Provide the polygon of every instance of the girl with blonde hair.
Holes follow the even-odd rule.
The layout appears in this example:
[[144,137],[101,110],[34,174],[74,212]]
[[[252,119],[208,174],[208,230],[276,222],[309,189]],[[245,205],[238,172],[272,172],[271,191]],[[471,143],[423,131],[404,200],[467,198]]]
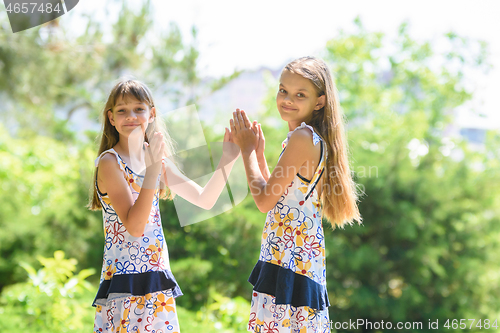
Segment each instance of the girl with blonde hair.
[[248,280],[253,286],[250,318],[247,330],[254,332],[325,332],[330,332],[330,323],[328,313],[329,300],[326,288],[325,247],[322,218],[330,221],[332,227],[341,226],[354,220],[362,222],[357,206],[357,191],[351,175],[347,155],[347,144],[344,133],[344,124],[336,90],[330,71],[322,60],[312,57],[303,57],[290,62],[282,71],[276,101],[281,118],[288,123],[289,132],[282,145],[283,149],[276,167],[270,175],[264,155],[264,137],[260,125],[250,122],[244,111],[237,110],[230,121],[232,139],[240,147],[252,196],[259,210],[267,213],[261,244],[260,257]]
[[99,289],[93,304],[96,308],[94,332],[179,332],[174,298],[183,295],[170,269],[168,253],[160,217],[159,198],[172,198],[174,193],[203,208],[209,209],[214,205],[225,185],[226,175],[230,172],[239,151],[232,142],[229,130],[225,131],[223,154],[218,167],[203,189],[180,172],[173,161],[173,145],[162,121],[157,113],[151,92],[144,83],[134,80],[120,80],[111,91],[103,111],[104,124],[101,142],[96,161],[95,180],[89,209],[102,209],[105,241],[104,255]]

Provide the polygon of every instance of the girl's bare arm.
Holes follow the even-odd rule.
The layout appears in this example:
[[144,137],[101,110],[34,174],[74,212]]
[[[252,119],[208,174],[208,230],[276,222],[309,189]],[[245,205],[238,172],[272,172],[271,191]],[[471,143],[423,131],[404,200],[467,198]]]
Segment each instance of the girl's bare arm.
[[[135,237],[140,237],[143,233],[150,214],[156,188],[156,183],[161,170],[161,158],[146,168],[146,172],[140,193],[135,203],[128,184],[123,175],[123,171],[119,168],[116,157],[112,154],[106,154],[100,159],[98,171],[98,178],[105,188],[112,205],[120,220],[131,235]],[[161,134],[157,133],[154,140],[148,150],[152,155],[161,157],[164,148],[163,137]]]
[[256,153],[257,159],[261,173],[266,182],[269,180],[271,174],[270,174],[268,165],[264,154],[265,146],[265,138],[262,130],[261,125],[254,121],[253,126],[257,128],[258,132],[257,131],[258,139],[258,144],[256,149]]
[[178,169],[174,163],[167,159],[163,169],[165,182],[171,191],[193,204],[207,210],[211,209],[215,204],[226,184],[228,176],[239,154],[239,149],[234,143],[230,142],[230,132],[226,129],[224,140],[224,144],[223,155],[215,171],[205,187],[200,186],[186,176]]
[[280,198],[288,187],[302,165],[309,161],[313,162],[315,149],[312,139],[312,133],[306,129],[300,129],[294,132],[290,138],[287,147],[274,170],[267,181],[262,174],[257,157],[256,149],[258,139],[251,127],[248,118],[244,112],[237,112],[232,123],[232,133],[234,141],[240,146],[245,167],[247,178],[251,193],[258,208],[261,212],[267,212],[274,207]]

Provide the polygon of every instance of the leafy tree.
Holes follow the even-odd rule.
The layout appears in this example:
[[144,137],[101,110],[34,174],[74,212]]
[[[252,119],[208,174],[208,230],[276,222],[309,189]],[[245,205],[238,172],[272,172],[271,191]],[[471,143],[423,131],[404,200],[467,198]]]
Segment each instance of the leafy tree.
[[71,256],[78,258],[84,267],[96,266],[102,262],[102,240],[96,237],[102,227],[100,217],[96,214],[90,214],[84,205],[88,197],[88,181],[92,177],[89,169],[82,160],[90,165],[94,152],[84,147],[69,147],[65,144],[52,138],[42,136],[28,139],[16,139],[11,137],[4,127],[0,125],[0,181],[2,185],[0,199],[3,203],[0,209],[0,252],[2,253],[0,261],[0,287],[22,280],[25,273],[17,264],[22,261],[34,265],[36,256],[51,253],[57,250],[63,250]]
[[78,259],[82,267],[99,267],[102,262],[103,239],[100,213],[87,211],[85,207],[92,182],[93,162],[97,148],[95,142],[98,132],[89,130],[86,137],[75,131],[71,122],[75,112],[85,112],[94,122],[100,113],[111,87],[120,76],[131,74],[148,83],[154,91],[157,100],[166,95],[170,98],[174,107],[193,101],[200,94],[206,94],[223,86],[232,76],[213,81],[214,88],[202,88],[197,66],[196,32],[193,28],[194,41],[188,45],[183,39],[177,26],[172,24],[169,30],[156,34],[152,29],[151,5],[148,0],[134,6],[127,2],[120,4],[118,15],[109,34],[105,33],[102,24],[87,16],[85,30],[77,36],[56,20],[43,26],[12,34],[5,16],[0,20],[0,92],[4,106],[0,112],[0,151],[2,168],[0,179],[3,190],[0,196],[5,204],[0,209],[0,290],[5,286],[21,279],[24,273],[16,265],[21,259],[34,263],[35,255],[47,255],[59,249]]
[[[83,33],[76,35],[60,24],[58,19],[39,27],[12,34],[5,15],[0,22],[0,93],[8,106],[0,114],[0,119],[11,127],[10,131],[20,137],[43,135],[61,140],[75,137],[68,124],[75,112],[87,112],[93,120],[99,115],[108,93],[115,81],[120,77],[130,75],[148,83],[158,95],[168,96],[174,108],[192,103],[200,96],[220,88],[238,73],[207,82],[209,87],[201,86],[197,64],[199,53],[196,46],[196,29],[192,28],[193,42],[188,45],[183,39],[178,27],[172,22],[168,31],[153,32],[152,6],[148,0],[138,4],[119,3],[118,19],[112,24],[110,33],[106,33],[103,24],[90,17],[80,17],[87,22]],[[77,15],[74,11],[66,15]],[[117,5],[112,3],[107,6]]]
[[91,326],[92,320],[92,312],[88,305],[92,298],[92,285],[84,279],[93,274],[95,270],[87,269],[75,274],[77,261],[73,259],[66,259],[63,251],[56,251],[53,258],[46,258],[40,257],[39,260],[43,267],[37,271],[30,265],[26,263],[21,263],[29,276],[28,282],[14,284],[5,289],[0,298],[0,328],[4,331],[8,332],[25,330],[31,332],[81,332],[83,325]]
[[[331,65],[340,93],[341,103],[349,120],[349,136],[354,170],[358,181],[366,191],[359,206],[365,221],[362,225],[326,232],[328,258],[327,279],[332,305],[331,316],[336,322],[357,318],[377,322],[417,321],[423,323],[423,331],[428,331],[428,321],[438,320],[443,325],[447,319],[459,318],[496,319],[499,312],[497,277],[499,273],[497,262],[500,237],[498,201],[500,197],[498,160],[491,158],[498,155],[498,133],[481,150],[474,150],[461,139],[447,136],[454,109],[472,97],[465,83],[468,71],[487,69],[485,44],[461,38],[452,33],[446,35],[443,42],[448,48],[443,54],[435,52],[431,43],[414,41],[410,36],[408,25],[402,23],[397,39],[388,42],[382,33],[368,33],[358,20],[356,34],[343,34],[328,42],[324,56]],[[387,46],[395,48],[387,54]]]
[[[132,9],[129,3],[120,4],[121,9],[109,35],[105,34],[103,27],[91,17],[87,17],[87,26],[81,35],[72,34],[56,20],[46,25],[12,35],[7,21],[2,17],[0,28],[0,91],[5,106],[0,112],[0,165],[0,183],[3,189],[0,198],[4,204],[0,209],[0,288],[7,300],[17,281],[23,281],[26,273],[19,265],[20,261],[36,266],[36,255],[45,256],[57,250],[62,250],[79,261],[81,267],[101,268],[103,247],[101,213],[86,210],[89,187],[92,183],[93,162],[97,148],[87,139],[73,131],[71,122],[76,112],[87,112],[90,118],[97,118],[110,88],[118,77],[131,74],[144,81],[154,90],[157,101],[167,95],[173,108],[194,102],[200,97],[222,87],[239,73],[212,80],[200,79],[197,66],[196,29],[193,30],[194,43],[185,43],[177,26],[172,24],[169,30],[156,34],[152,29],[150,2],[142,2],[139,9]],[[179,263],[181,277],[203,287],[204,272],[213,266],[206,260],[198,260],[188,246],[186,261]],[[196,310],[207,303],[208,293],[203,293],[202,299],[197,293],[193,303],[185,302]],[[21,311],[3,308],[13,316],[11,323],[23,320]],[[183,236],[179,224],[171,221],[173,232]],[[162,202],[163,210],[174,210],[173,202]],[[220,314],[221,318],[233,318],[231,313],[211,309]],[[92,142],[98,133],[90,130],[87,135]],[[92,275],[91,279],[97,289],[98,275]],[[42,330],[42,323],[37,319],[34,325]],[[180,308],[181,313],[189,312]]]
[[[365,193],[360,203],[365,224],[336,230],[326,228],[328,288],[332,305],[330,311],[333,322],[358,318],[376,322],[419,321],[427,331],[429,321],[439,320],[441,328],[448,318],[495,318],[498,312],[497,268],[499,191],[495,185],[499,179],[498,167],[499,135],[491,132],[484,148],[476,151],[459,138],[446,136],[456,108],[472,97],[464,82],[469,70],[487,70],[486,49],[483,43],[463,39],[451,33],[443,38],[449,49],[443,54],[433,51],[435,46],[429,42],[417,42],[410,37],[408,24],[403,24],[396,40],[389,40],[381,33],[367,33],[358,20],[356,33],[344,33],[328,42],[322,57],[326,59],[333,71],[349,126],[349,139],[355,177]],[[240,295],[248,299],[251,287],[246,280],[257,259],[261,233],[265,219],[249,198],[231,211],[204,222],[180,229],[175,229],[176,221],[168,218],[166,228],[171,232],[169,241],[174,271],[181,281],[188,281],[186,296],[178,300],[191,308],[207,297],[210,286],[227,296]],[[276,80],[269,77],[270,91],[264,102],[267,111],[260,116],[266,136],[266,154],[271,168],[275,163],[288,129],[277,113],[275,104]],[[205,134],[212,142],[214,137],[209,128],[205,128]],[[187,267],[206,267],[194,272]]]
[[[365,224],[332,231],[326,227],[327,269],[332,321],[342,321],[357,318],[373,321],[420,321],[437,320],[443,324],[447,318],[493,318],[499,313],[497,278],[500,194],[496,185],[499,181],[500,141],[498,133],[491,132],[483,149],[475,150],[459,139],[446,136],[455,108],[472,97],[466,86],[468,70],[481,70],[487,67],[485,45],[450,33],[442,42],[448,51],[437,53],[435,44],[412,40],[407,25],[402,25],[398,37],[389,41],[381,33],[368,33],[358,21],[358,30],[351,34],[344,33],[328,42],[322,55],[331,65],[349,124],[349,141],[356,178],[366,193],[360,204]],[[75,113],[83,110],[96,117],[114,80],[125,74],[134,74],[172,101],[172,107],[184,106],[222,86],[237,74],[210,83],[199,77],[196,66],[198,54],[195,43],[186,45],[176,25],[158,36],[152,32],[149,2],[144,2],[138,11],[124,4],[109,36],[104,36],[103,27],[89,16],[84,34],[74,37],[58,22],[12,35],[5,19],[0,24],[0,94],[4,102],[0,115],[3,125],[0,129],[0,230],[0,289],[4,288],[1,309],[4,314],[11,284],[24,280],[25,272],[16,264],[26,262],[34,266],[36,255],[47,256],[58,249],[79,260],[81,267],[101,268],[103,243],[100,213],[89,212],[84,207],[92,177],[96,147],[73,132],[69,123]],[[198,312],[229,330],[246,328],[241,319],[248,305],[237,296],[249,299],[252,286],[246,281],[257,259],[265,214],[259,213],[250,196],[233,210],[203,222],[180,228],[172,202],[161,201],[161,210],[173,271],[186,295],[178,299],[180,316],[190,318]],[[260,117],[266,136],[266,156],[271,167],[275,165],[288,129],[277,115],[274,98],[277,84],[270,78],[271,91],[264,102],[268,110]],[[222,140],[209,126],[204,126],[205,135],[210,142]],[[201,329],[197,323],[190,323],[192,332]],[[235,311],[225,307],[226,303],[235,305]],[[98,286],[96,274],[90,278]],[[88,134],[93,141],[97,132]]]

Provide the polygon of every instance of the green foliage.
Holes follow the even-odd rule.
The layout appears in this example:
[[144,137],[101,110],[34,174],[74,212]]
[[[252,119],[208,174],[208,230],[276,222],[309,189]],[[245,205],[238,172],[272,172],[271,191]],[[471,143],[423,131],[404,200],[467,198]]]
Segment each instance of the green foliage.
[[[496,184],[500,184],[500,172],[491,155],[499,155],[498,134],[481,149],[473,151],[466,142],[447,136],[454,109],[472,97],[464,84],[466,71],[487,69],[483,60],[485,50],[470,40],[458,46],[451,42],[444,54],[434,53],[429,43],[411,40],[407,25],[402,25],[398,39],[388,42],[380,33],[368,33],[359,25],[359,31],[352,35],[344,34],[328,43],[324,56],[331,64],[341,97],[341,103],[349,121],[349,139],[355,175],[366,192],[359,206],[365,222],[362,227],[348,227],[344,230],[326,231],[328,286],[332,303],[331,314],[339,321],[362,317],[371,321],[420,321],[426,323],[430,319],[445,322],[447,318],[496,318],[500,311],[498,284],[494,282],[500,274],[497,263],[500,235],[498,203],[500,192]],[[386,56],[388,44],[395,48]]]
[[177,309],[181,332],[194,333],[200,332],[209,333],[232,333],[241,332],[246,329],[250,307],[249,303],[243,298],[238,296],[234,298],[225,297],[211,289],[210,294],[209,303],[200,310],[196,312],[190,311],[178,306]]
[[53,258],[47,258],[39,257],[39,261],[43,267],[37,271],[30,265],[26,263],[21,264],[29,276],[28,282],[14,284],[4,289],[0,298],[0,330],[7,332],[21,331],[38,332],[81,332],[85,325],[89,330],[92,325],[92,315],[93,309],[88,307],[92,300],[93,286],[84,279],[95,273],[95,269],[85,269],[75,275],[77,260],[73,259],[65,259],[63,251],[56,251]]
[[248,316],[250,312],[250,303],[244,298],[239,296],[234,298],[230,298],[222,295],[213,288],[211,288],[209,292],[209,297],[207,303],[197,314],[198,322],[201,322],[205,327],[212,326],[220,332],[228,333],[239,332],[246,328],[248,321]]
[[[17,282],[23,273],[16,264],[22,259],[32,263],[37,255],[48,255],[59,249],[78,259],[82,267],[100,267],[103,248],[101,213],[89,212],[85,207],[88,200],[88,189],[92,184],[93,162],[97,149],[93,144],[98,134],[90,131],[85,135],[73,132],[71,120],[76,112],[86,113],[92,121],[96,121],[106,100],[109,89],[120,76],[131,74],[151,85],[156,97],[166,93],[175,106],[198,97],[197,85],[200,81],[197,65],[196,32],[193,28],[193,44],[184,41],[176,25],[172,24],[169,30],[158,34],[153,30],[151,7],[149,1],[138,4],[120,3],[116,21],[112,23],[112,31],[108,32],[92,17],[79,17],[87,24],[82,34],[74,35],[57,21],[12,35],[5,14],[0,20],[0,95],[3,101],[0,130],[0,182],[2,186],[0,197],[5,204],[0,207],[0,291],[5,285]],[[215,88],[223,87],[224,81]],[[188,86],[191,95],[186,94]]]
[[252,199],[248,197],[245,201],[230,211],[205,221],[180,228],[175,212],[175,208],[171,202],[164,201],[160,203],[165,236],[168,241],[172,270],[176,277],[184,294],[178,301],[178,304],[189,309],[198,310],[205,304],[210,296],[208,291],[212,288],[224,296],[231,297],[238,295],[245,297],[251,293],[251,286],[247,281],[250,272],[258,256],[260,245],[260,234],[262,230],[265,215],[256,210]]
[[20,139],[12,138],[0,124],[0,181],[2,188],[0,199],[4,204],[0,207],[0,280],[0,288],[20,280],[24,273],[18,264],[23,261],[34,265],[36,256],[44,256],[57,250],[63,250],[72,257],[76,257],[84,267],[98,267],[102,262],[103,240],[95,235],[100,234],[102,219],[99,213],[91,213],[85,207],[88,197],[88,186],[92,179],[91,168],[94,152],[88,147],[71,146],[47,137]]
[[[402,24],[398,38],[389,41],[382,33],[368,33],[357,20],[357,32],[329,40],[322,56],[331,65],[348,123],[349,143],[355,177],[366,193],[360,204],[364,225],[333,231],[326,227],[327,277],[331,303],[331,318],[338,322],[361,317],[373,321],[422,321],[452,318],[496,318],[500,311],[498,283],[500,194],[500,134],[490,131],[484,146],[474,150],[465,142],[447,136],[454,109],[473,96],[467,85],[469,71],[488,70],[486,46],[450,33],[441,41],[439,53],[434,43],[412,40],[408,24]],[[124,3],[109,37],[90,16],[84,34],[71,37],[65,27],[53,24],[11,35],[5,20],[0,23],[0,93],[4,102],[0,117],[5,125],[0,128],[0,255],[0,330],[40,332],[84,331],[91,326],[93,309],[90,305],[97,287],[97,275],[89,278],[94,284],[89,293],[85,279],[89,271],[75,275],[76,262],[66,259],[42,259],[43,269],[34,272],[35,258],[61,250],[78,260],[80,268],[101,268],[103,243],[101,213],[85,210],[96,148],[71,130],[69,119],[82,109],[95,119],[113,82],[121,75],[132,74],[151,85],[154,91],[167,96],[175,107],[195,102],[199,97],[223,86],[239,73],[211,82],[202,81],[197,72],[198,51],[195,42],[186,45],[176,25],[157,35],[152,31],[149,3],[144,1],[137,10]],[[185,295],[177,300],[182,332],[229,332],[245,330],[251,286],[246,280],[258,258],[260,238],[265,218],[248,196],[237,208],[206,221],[181,228],[172,202],[161,201],[161,213],[173,271]],[[266,110],[260,117],[266,137],[266,156],[272,171],[288,129],[277,113],[275,102],[277,81],[269,76],[269,94],[263,102]],[[222,140],[207,126],[204,133],[209,143]],[[27,270],[30,281],[20,284]]]
[[[187,102],[193,103],[198,94],[200,80],[196,64],[199,54],[196,47],[196,31],[193,27],[193,41],[190,45],[184,41],[176,25],[172,24],[169,30],[157,34],[153,29],[151,6],[148,0],[137,5],[129,2],[119,3],[118,16],[115,22],[109,22],[112,26],[111,32],[107,32],[92,16],[80,17],[86,24],[84,33],[74,36],[65,26],[59,25],[59,20],[15,34],[11,33],[5,14],[0,21],[0,93],[5,104],[0,117],[18,137],[49,136],[61,140],[78,140],[69,123],[76,111],[88,113],[92,119],[97,118],[115,81],[122,76],[133,76],[149,84],[158,94],[165,93],[171,98],[174,108]],[[116,10],[116,5],[108,3],[112,10]],[[190,92],[189,97],[186,91],[188,87]]]
[[[424,323],[424,332],[429,319],[443,323],[449,318],[497,318],[500,311],[498,280],[500,272],[498,267],[500,240],[500,191],[498,187],[500,180],[500,144],[498,132],[491,131],[483,148],[475,148],[459,138],[449,136],[455,108],[473,97],[465,83],[467,72],[488,70],[485,44],[450,35],[444,37],[438,53],[430,42],[417,42],[410,37],[408,24],[403,24],[396,39],[390,41],[381,33],[370,33],[357,21],[357,32],[349,34],[342,32],[339,37],[328,41],[322,56],[330,65],[338,88],[342,107],[348,121],[348,135],[353,173],[364,194],[359,205],[364,221],[363,225],[333,230],[325,228],[328,289],[331,303],[330,316],[334,322],[364,319],[374,322],[420,321]],[[261,116],[266,140],[266,156],[272,169],[281,148],[280,144],[288,130],[277,114],[275,100],[277,82],[269,77],[269,93],[264,102],[266,110]]]

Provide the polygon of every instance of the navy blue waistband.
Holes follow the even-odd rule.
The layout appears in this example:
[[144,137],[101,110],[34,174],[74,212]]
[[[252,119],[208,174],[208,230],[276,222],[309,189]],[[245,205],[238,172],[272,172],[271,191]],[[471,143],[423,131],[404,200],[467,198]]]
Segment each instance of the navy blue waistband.
[[290,270],[268,262],[258,261],[251,274],[248,281],[254,286],[253,290],[276,297],[276,304],[289,304],[295,307],[307,306],[313,309],[322,310],[326,309],[330,305],[327,292],[326,287],[316,282],[304,275],[298,274]]
[[105,304],[110,295],[123,296],[142,296],[159,291],[172,290],[173,297],[177,297],[183,295],[172,273],[168,270],[157,271],[134,274],[121,274],[115,275],[109,280],[103,280],[100,285],[99,289],[93,303],[94,308],[98,304]]

